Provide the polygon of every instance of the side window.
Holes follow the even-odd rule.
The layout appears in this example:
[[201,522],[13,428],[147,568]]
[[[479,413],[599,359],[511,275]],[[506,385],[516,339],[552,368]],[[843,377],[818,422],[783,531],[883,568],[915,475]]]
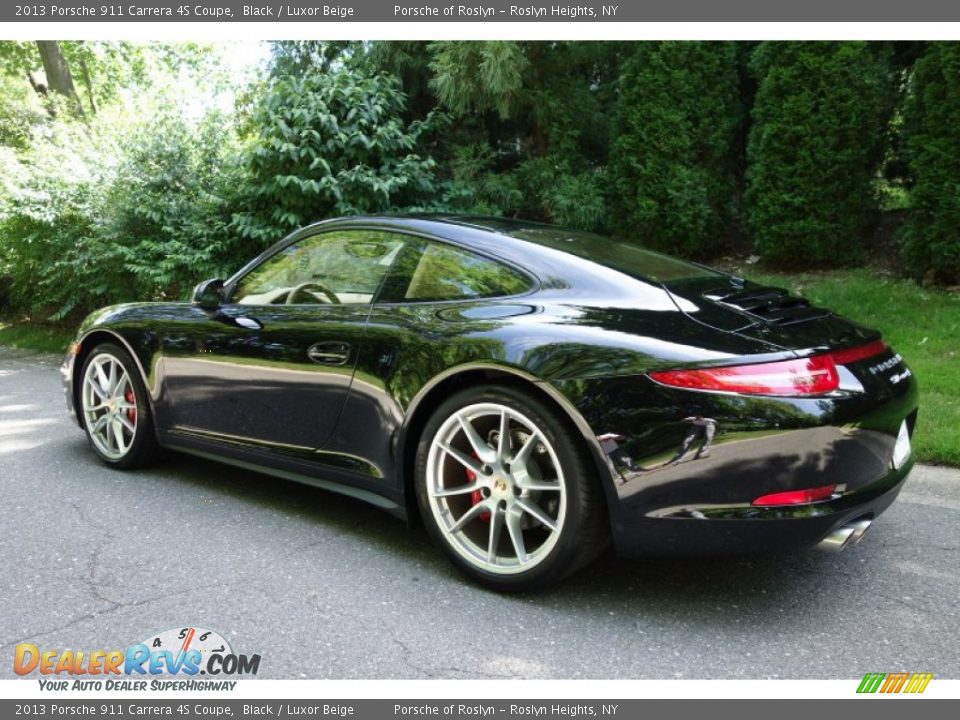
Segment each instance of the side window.
[[410,256],[410,280],[403,299],[419,301],[464,299],[503,296],[522,293],[530,289],[531,281],[520,273],[496,261],[462,249],[440,243],[426,241],[419,254]]
[[348,230],[323,233],[306,238],[285,248],[245,275],[235,289],[231,302],[246,305],[289,304],[363,304],[370,303],[405,242],[403,236],[375,231]]

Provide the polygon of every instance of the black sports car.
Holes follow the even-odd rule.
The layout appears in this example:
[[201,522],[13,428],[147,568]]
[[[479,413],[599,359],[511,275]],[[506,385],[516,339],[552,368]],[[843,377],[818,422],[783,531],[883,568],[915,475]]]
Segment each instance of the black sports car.
[[500,590],[528,589],[561,579],[591,561],[611,539],[620,554],[723,553],[820,545],[838,549],[855,542],[896,496],[912,465],[910,438],[917,415],[917,388],[910,370],[878,334],[780,290],[591,234],[507,219],[450,216],[354,217],[318,223],[297,231],[224,280],[201,282],[188,302],[124,304],[97,311],[84,322],[62,368],[68,404],[97,454],[112,467],[133,468],[151,460],[163,446],[354,495],[409,520],[419,519],[457,566],[471,577]]

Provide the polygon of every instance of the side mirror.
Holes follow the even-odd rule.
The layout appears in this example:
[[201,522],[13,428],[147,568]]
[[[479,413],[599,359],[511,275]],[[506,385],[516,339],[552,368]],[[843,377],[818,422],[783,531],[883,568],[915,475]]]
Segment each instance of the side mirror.
[[222,279],[209,279],[198,284],[194,289],[191,300],[192,304],[205,309],[217,309],[223,304],[223,289],[224,287]]

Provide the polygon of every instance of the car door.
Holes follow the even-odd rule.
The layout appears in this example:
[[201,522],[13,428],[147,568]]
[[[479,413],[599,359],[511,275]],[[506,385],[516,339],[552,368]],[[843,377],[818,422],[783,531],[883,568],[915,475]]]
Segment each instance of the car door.
[[309,454],[322,447],[335,429],[350,387],[370,306],[404,241],[402,236],[383,232],[351,229],[322,232],[297,238],[228,283],[223,306],[213,311],[192,306],[190,319],[164,338],[163,364],[164,402],[171,431],[286,453]]
[[325,451],[335,451],[349,457],[363,457],[386,477],[396,454],[392,443],[412,400],[428,381],[450,368],[470,362],[506,357],[501,340],[495,335],[498,328],[518,315],[531,313],[535,308],[518,298],[492,307],[488,304],[496,299],[525,294],[535,286],[534,279],[504,263],[457,246],[427,238],[411,237],[398,255],[370,313],[364,337],[364,352],[358,359],[355,376],[343,418]]

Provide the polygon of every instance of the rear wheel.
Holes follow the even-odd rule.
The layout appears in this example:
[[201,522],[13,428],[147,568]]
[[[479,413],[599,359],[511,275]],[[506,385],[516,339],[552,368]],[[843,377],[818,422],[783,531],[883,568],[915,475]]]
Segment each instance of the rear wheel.
[[418,450],[416,466],[416,488],[419,505],[429,531],[461,571],[488,586],[501,590],[529,590],[556,582],[591,561],[604,546],[608,535],[602,492],[583,443],[555,411],[530,393],[510,388],[488,388],[463,391],[440,406],[425,427]]
[[85,361],[81,375],[80,402],[85,431],[94,450],[106,464],[119,468],[131,468],[141,466],[155,459],[158,449],[147,399],[147,391],[131,356],[122,348],[110,342],[96,346]]

